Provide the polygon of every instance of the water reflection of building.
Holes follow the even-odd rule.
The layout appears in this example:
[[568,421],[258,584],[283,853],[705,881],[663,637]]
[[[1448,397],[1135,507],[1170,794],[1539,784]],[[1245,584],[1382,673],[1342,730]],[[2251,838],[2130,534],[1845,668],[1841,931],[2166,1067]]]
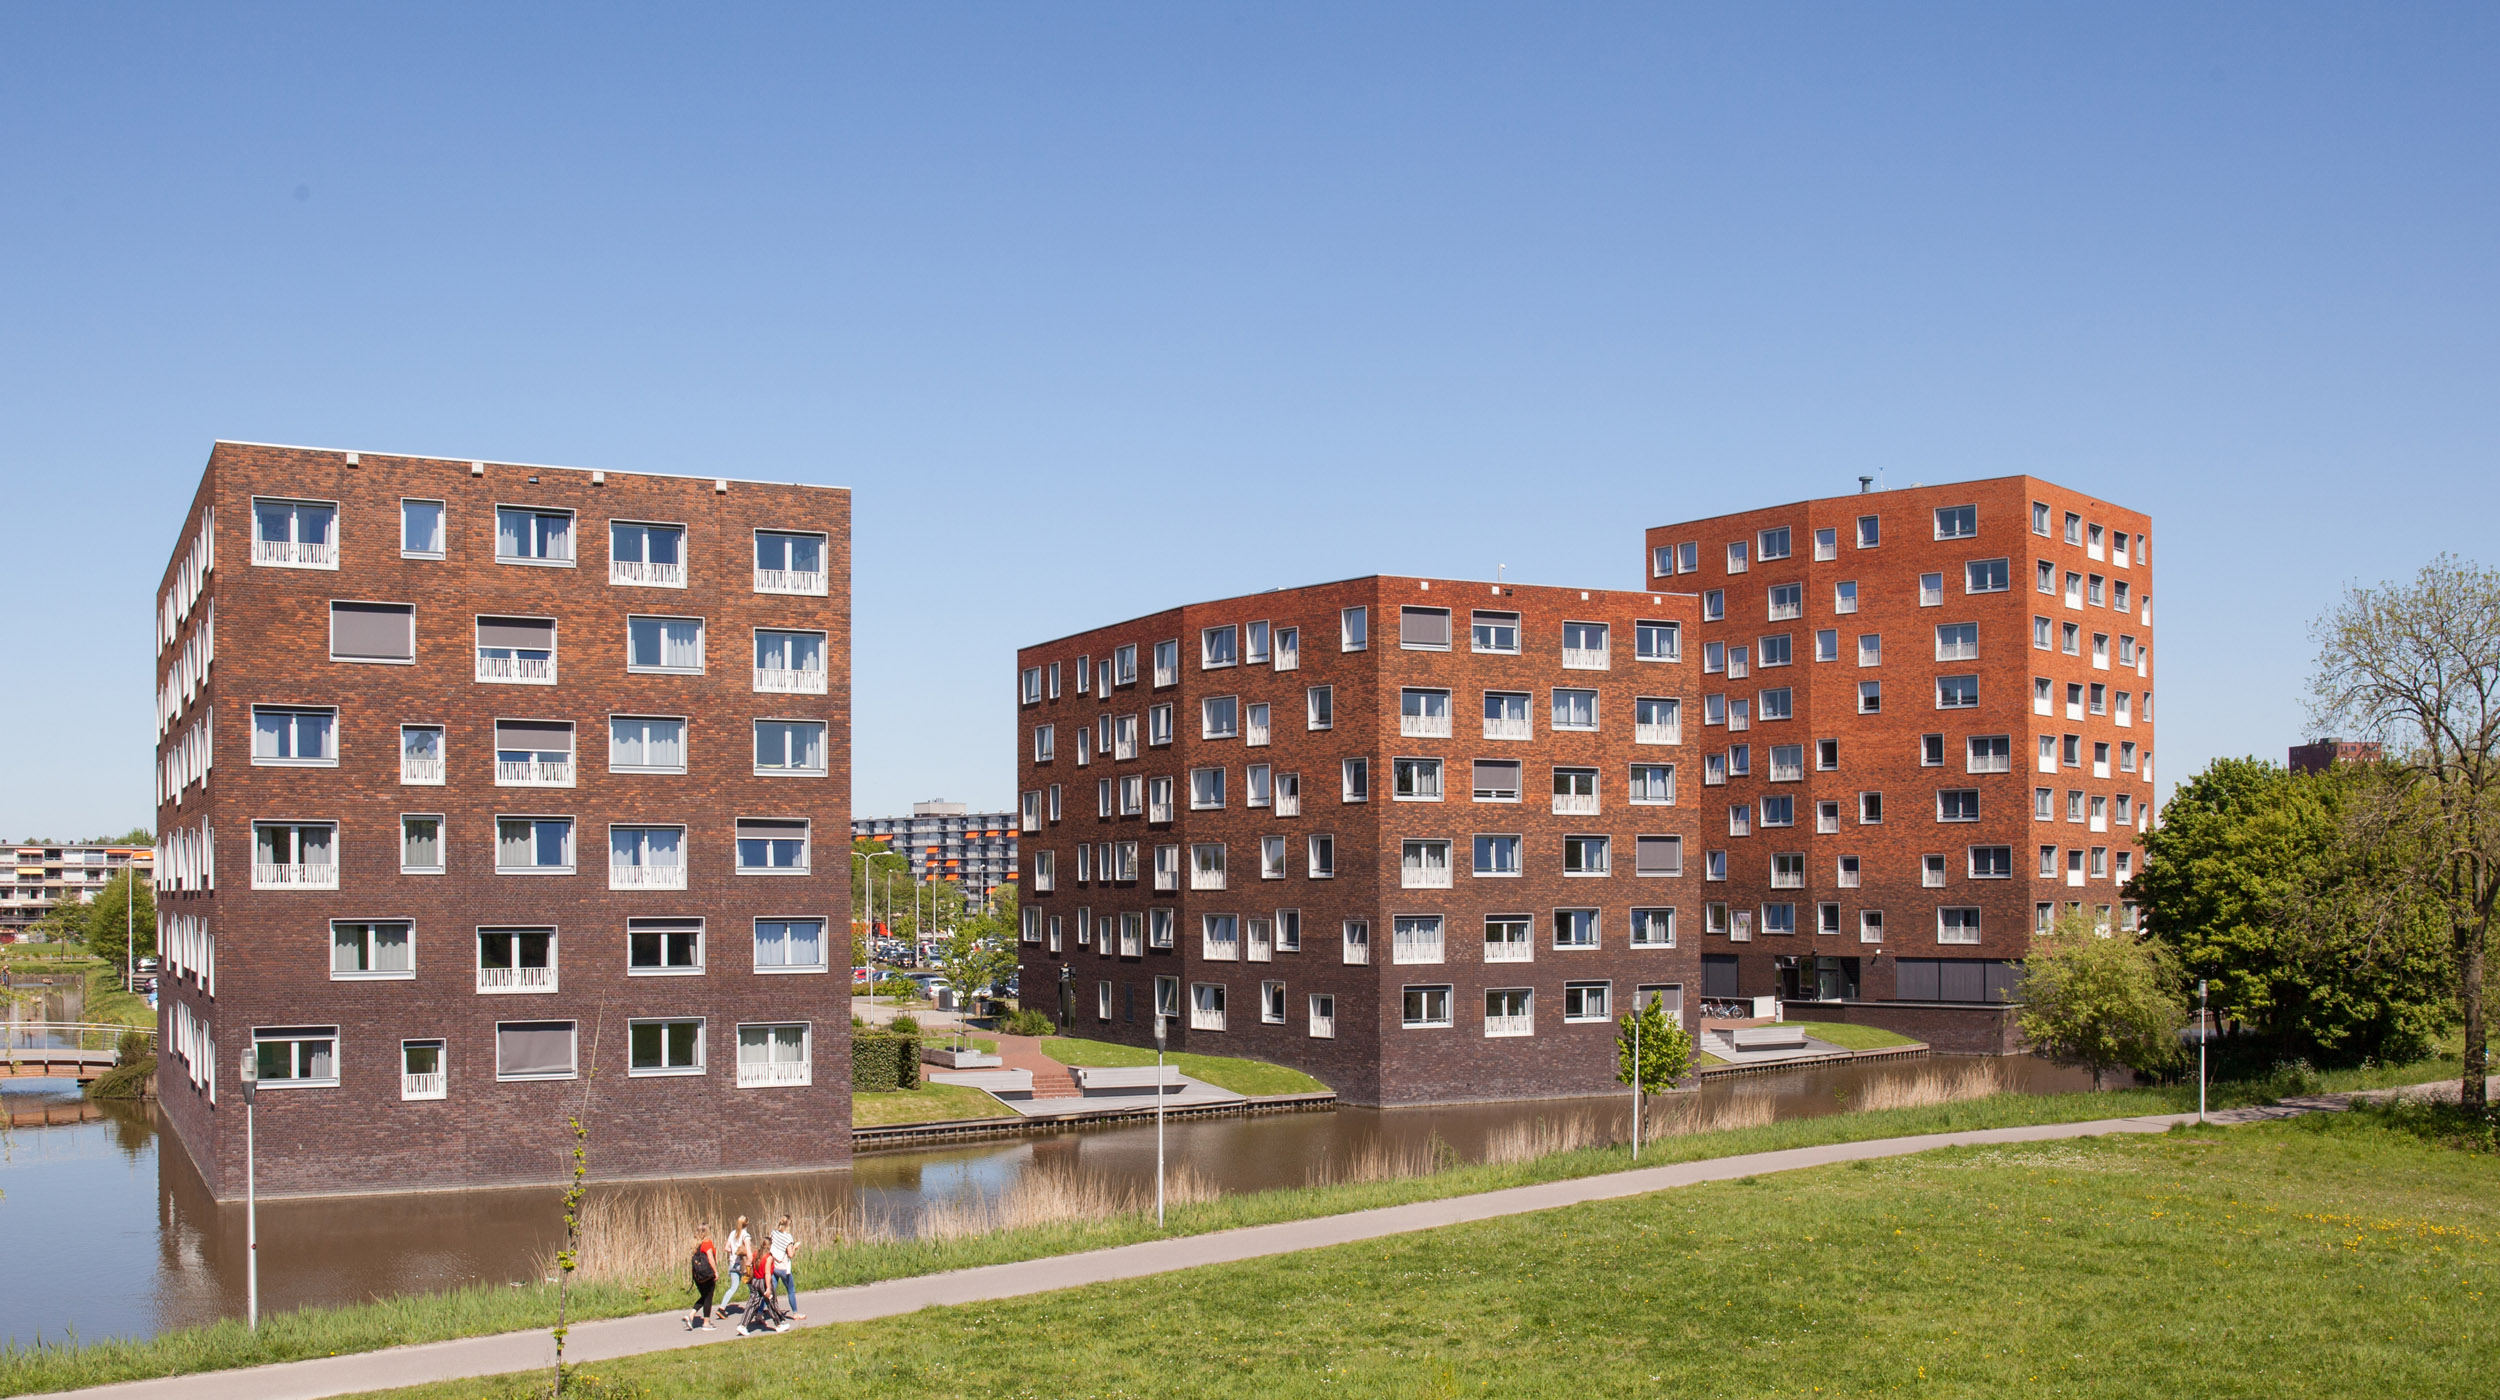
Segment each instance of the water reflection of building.
[[162,581],[156,632],[165,1119],[220,1199],[243,1192],[238,1056],[251,1052],[259,1069],[259,1188],[265,1193],[398,1191],[558,1178],[569,1167],[567,1117],[591,1103],[592,1169],[603,1178],[835,1166],[849,1159],[847,942],[834,935],[848,900],[848,495],[837,489],[217,443]]

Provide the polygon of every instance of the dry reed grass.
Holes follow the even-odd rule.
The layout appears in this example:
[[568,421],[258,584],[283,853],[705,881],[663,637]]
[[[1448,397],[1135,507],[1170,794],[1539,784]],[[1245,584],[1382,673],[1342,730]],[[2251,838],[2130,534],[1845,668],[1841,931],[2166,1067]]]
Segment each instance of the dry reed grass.
[[1914,1076],[1881,1079],[1866,1085],[1854,1107],[1861,1111],[1924,1107],[1986,1097],[2006,1090],[2002,1068],[1992,1061],[1979,1061],[1951,1069],[1938,1065],[1927,1066]]
[[1576,1113],[1564,1118],[1531,1120],[1504,1125],[1489,1134],[1482,1161],[1489,1165],[1521,1164],[1563,1152],[1615,1145],[1624,1139],[1612,1122],[1601,1125],[1595,1115]]
[[[911,1219],[871,1218],[854,1203],[811,1196],[768,1196],[743,1207],[759,1240],[786,1214],[803,1246],[814,1251],[905,1240],[950,1241],[1003,1232],[1099,1221],[1152,1211],[1151,1187],[1121,1186],[1055,1167],[1027,1173],[999,1198],[974,1195],[933,1203]],[[701,1234],[720,1241],[735,1216],[708,1193],[675,1187],[594,1196],[585,1203],[579,1277],[584,1281],[638,1282],[677,1277],[688,1269],[693,1240]],[[1221,1194],[1209,1179],[1185,1165],[1173,1168],[1166,1181],[1166,1203],[1176,1205],[1213,1201]]]

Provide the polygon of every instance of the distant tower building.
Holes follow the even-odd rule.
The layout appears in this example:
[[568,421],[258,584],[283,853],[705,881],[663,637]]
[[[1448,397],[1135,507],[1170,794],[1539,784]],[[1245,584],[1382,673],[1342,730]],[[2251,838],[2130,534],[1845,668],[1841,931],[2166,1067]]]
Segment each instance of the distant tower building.
[[886,841],[892,850],[908,859],[915,880],[959,882],[968,898],[979,899],[1015,878],[1017,847],[1013,812],[968,813],[967,804],[939,799],[914,804],[911,816],[859,818],[852,823],[853,837]]

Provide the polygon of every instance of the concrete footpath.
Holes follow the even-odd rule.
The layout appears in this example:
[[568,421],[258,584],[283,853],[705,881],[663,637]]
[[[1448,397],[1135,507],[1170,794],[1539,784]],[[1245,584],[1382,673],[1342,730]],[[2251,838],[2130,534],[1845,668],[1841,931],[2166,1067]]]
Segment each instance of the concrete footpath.
[[[1390,1236],[1711,1182],[1956,1146],[2020,1143],[2124,1133],[2159,1133],[2195,1117],[2185,1113],[1904,1137],[1817,1146],[1682,1163],[972,1269],[801,1293],[808,1327],[886,1318],[930,1307],[998,1300]],[[482,1377],[552,1366],[552,1343],[544,1329],[250,1368],[153,1379],[54,1394],[127,1400],[307,1400],[422,1383]],[[688,1332],[680,1312],[580,1323],[570,1331],[567,1360],[582,1363],[698,1345],[768,1346],[771,1337],[736,1339],[728,1329]],[[2211,1115],[2216,1123],[2243,1122],[2344,1105],[2321,1100]]]

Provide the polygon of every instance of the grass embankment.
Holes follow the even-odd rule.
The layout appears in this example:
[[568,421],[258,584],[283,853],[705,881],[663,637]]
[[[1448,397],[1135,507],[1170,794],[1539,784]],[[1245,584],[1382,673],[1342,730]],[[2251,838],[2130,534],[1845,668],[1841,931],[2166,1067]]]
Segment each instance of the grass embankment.
[[99,963],[86,970],[82,1020],[95,1023],[118,1024],[140,1029],[153,1029],[156,1023],[156,1013],[143,998],[123,988],[118,968]]
[[[598,1367],[608,1395],[1204,1395],[1213,1396],[1734,1394],[2138,1397],[2146,1395],[2446,1395],[2482,1392],[2500,1345],[2500,1160],[2441,1148],[2365,1113],[2202,1131],[1952,1150],[1692,1188],[1319,1250],[1037,1297],[924,1311],[875,1323],[812,1329],[772,1343],[629,1358]],[[394,1400],[521,1395],[523,1380],[512,1378],[389,1391]]]
[[[801,1260],[806,1288],[830,1287],[1019,1260],[1612,1172],[1632,1165],[1622,1147],[1593,1147],[1502,1165],[1466,1165],[1422,1175],[1229,1196],[1173,1207],[1166,1230],[1156,1231],[1149,1213],[934,1240],[868,1240],[806,1251]],[[553,1320],[553,1290],[488,1287],[270,1316],[256,1337],[236,1322],[80,1347],[0,1348],[0,1394],[45,1391],[549,1326]],[[2046,1096],[2007,1094],[1929,1106],[1833,1115],[1667,1139],[1643,1147],[1641,1166],[1795,1147],[1941,1132],[2194,1110],[2196,1089],[2191,1085]],[[2403,1068],[2332,1072],[2296,1086],[2266,1080],[2213,1086],[2213,1107],[2262,1102],[2294,1089],[2364,1089],[2458,1077],[2454,1057]],[[673,1272],[646,1287],[595,1285],[574,1291],[573,1315],[581,1320],[656,1311],[688,1301]],[[1671,1268],[1648,1276],[1674,1297],[1657,1305],[1659,1318],[1678,1317],[1717,1296],[1685,1285],[1683,1273]],[[1994,1310],[1996,1288],[1974,1283],[1948,1310],[1963,1320]],[[1400,1299],[1383,1299],[1408,1320],[1408,1339],[1440,1334],[1441,1321],[1426,1314],[1419,1325]],[[1572,1294],[1531,1285],[1520,1296],[1549,1297],[1558,1311],[1578,1305]],[[1584,1380],[1598,1373],[1582,1355],[1568,1370]],[[2089,1310],[2073,1310],[2084,1326],[2097,1326]],[[1076,1393],[1100,1393],[1091,1383],[1068,1387]],[[1729,1258],[1757,1258],[1731,1244]],[[1606,1289],[1626,1288],[1625,1277],[1608,1279]],[[1760,1375],[1780,1369],[1763,1360]],[[1148,1335],[1124,1323],[1125,1335]]]
[[914,1123],[1015,1116],[1012,1111],[984,1091],[964,1086],[924,1082],[912,1090],[881,1092],[855,1092],[851,1101],[854,1127],[870,1127]]
[[1874,1027],[1837,1022],[1797,1021],[1790,1024],[1801,1025],[1810,1037],[1841,1048],[1855,1051],[1893,1048],[1921,1044],[1915,1038]]
[[[1174,1052],[1165,1054],[1166,1062],[1184,1075],[1248,1097],[1325,1091],[1327,1086],[1301,1071],[1253,1060]],[[1047,1037],[1040,1041],[1042,1052],[1060,1064],[1089,1067],[1130,1067],[1154,1065],[1156,1057],[1153,1049],[1064,1037]]]

